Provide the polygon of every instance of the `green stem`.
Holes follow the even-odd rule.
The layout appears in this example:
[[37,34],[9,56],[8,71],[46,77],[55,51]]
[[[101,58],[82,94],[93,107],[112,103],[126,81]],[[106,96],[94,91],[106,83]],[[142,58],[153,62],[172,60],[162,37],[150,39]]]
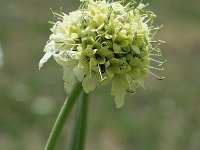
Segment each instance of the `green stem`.
[[80,81],[79,83],[78,81],[68,97],[65,101],[57,118],[53,128],[51,132],[47,143],[45,147],[45,150],[53,150],[55,147],[57,141],[60,135],[66,121],[76,101],[82,90],[81,85]]
[[81,125],[82,125],[80,129],[80,130],[79,145],[78,143],[79,147],[76,149],[79,150],[83,150],[84,148],[86,134],[87,128],[86,130],[87,126],[87,119],[88,103],[88,94],[83,91],[83,95],[82,106],[82,110],[81,115],[82,113],[81,120]]
[[83,90],[82,97],[82,98],[80,102],[79,101],[79,105],[78,110],[76,115],[75,126],[74,125],[72,140],[70,144],[69,150],[83,150],[84,148],[85,139],[86,131],[87,118],[88,102],[88,94],[86,94]]

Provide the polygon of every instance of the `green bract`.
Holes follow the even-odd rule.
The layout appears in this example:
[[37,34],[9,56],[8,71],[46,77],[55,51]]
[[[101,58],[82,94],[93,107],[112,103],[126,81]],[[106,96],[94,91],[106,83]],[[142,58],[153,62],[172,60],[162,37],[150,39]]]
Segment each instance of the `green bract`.
[[121,107],[123,105],[125,97],[127,91],[133,93],[135,92],[137,87],[143,86],[143,78],[150,73],[161,79],[161,78],[151,72],[150,69],[163,70],[158,68],[150,66],[150,60],[157,62],[161,65],[163,63],[149,57],[152,56],[161,56],[161,51],[156,47],[162,42],[158,41],[153,41],[153,37],[160,27],[153,27],[153,20],[156,16],[150,11],[145,10],[147,5],[141,3],[137,4],[133,1],[126,3],[124,1],[110,2],[103,0],[81,0],[82,3],[79,9],[66,15],[65,13],[57,14],[60,20],[56,22],[51,29],[52,33],[48,42],[44,50],[46,53],[40,62],[39,67],[41,68],[44,63],[52,56],[53,56],[57,63],[64,67],[64,73],[65,88],[68,94],[72,89],[77,81],[82,82],[82,86],[85,92],[89,93],[89,92],[94,90],[97,85],[104,85],[110,83],[112,84],[111,95],[115,96],[115,99],[117,107]]

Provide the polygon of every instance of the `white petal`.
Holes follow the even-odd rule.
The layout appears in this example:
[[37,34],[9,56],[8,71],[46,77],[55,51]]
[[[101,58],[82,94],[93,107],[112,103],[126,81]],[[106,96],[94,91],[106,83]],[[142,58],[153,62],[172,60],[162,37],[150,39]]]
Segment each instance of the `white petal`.
[[61,54],[54,54],[53,56],[55,60],[59,65],[64,66],[66,65],[64,64],[66,64],[64,59],[59,55]]
[[81,68],[77,66],[73,69],[75,75],[80,82],[83,80],[84,76],[84,70]]
[[92,76],[90,77],[85,77],[82,82],[82,86],[84,91],[87,93],[89,93],[89,92],[94,90],[96,86],[96,81],[94,77]]
[[53,55],[53,52],[47,51],[41,60],[40,59],[39,65],[39,69],[41,69],[44,63],[48,61],[47,60]]
[[55,41],[51,40],[52,41],[48,42],[44,49],[44,52],[51,51],[55,51]]
[[67,67],[63,68],[64,70],[63,80],[65,81],[65,91],[68,93],[70,93],[72,90],[74,86],[77,81],[73,73],[73,70]]
[[115,99],[114,99],[116,103],[116,107],[119,108],[123,106],[126,93],[126,87],[123,82],[124,82],[121,77],[122,76],[114,76],[113,80],[112,81],[111,95],[115,96]]
[[124,84],[120,76],[115,75],[112,80],[112,86],[111,91],[111,95],[119,95],[121,91],[121,90],[125,88]]
[[125,97],[126,95],[126,90],[124,89],[120,91],[122,92],[118,95],[115,95],[115,99],[114,99],[116,103],[116,108],[121,108],[124,104]]

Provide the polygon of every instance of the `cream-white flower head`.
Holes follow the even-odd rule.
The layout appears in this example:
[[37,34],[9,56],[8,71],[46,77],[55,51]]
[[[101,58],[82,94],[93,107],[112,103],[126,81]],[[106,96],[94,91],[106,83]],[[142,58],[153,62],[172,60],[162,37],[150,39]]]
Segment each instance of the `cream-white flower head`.
[[[78,10],[72,12],[68,15],[63,13],[58,15],[60,21],[56,22],[51,29],[52,33],[48,42],[44,49],[45,53],[39,64],[39,69],[52,55],[57,63],[63,67],[64,73],[65,89],[67,93],[71,92],[76,82],[78,81],[82,82],[83,90],[88,93],[94,90],[97,85],[105,85],[109,83],[112,83],[111,93],[115,98],[117,108],[123,106],[125,97],[127,91],[133,93],[135,92],[137,87],[143,86],[143,78],[150,73],[157,76],[151,72],[150,69],[163,70],[158,68],[150,66],[150,60],[157,62],[161,65],[163,63],[149,57],[152,55],[160,56],[161,52],[157,47],[160,42],[153,40],[154,35],[161,27],[153,27],[153,20],[156,16],[150,11],[145,11],[147,5],[141,3],[137,4],[133,1],[126,3],[123,1],[111,2],[104,0],[81,0],[82,4]],[[152,43],[157,43],[156,46]]]

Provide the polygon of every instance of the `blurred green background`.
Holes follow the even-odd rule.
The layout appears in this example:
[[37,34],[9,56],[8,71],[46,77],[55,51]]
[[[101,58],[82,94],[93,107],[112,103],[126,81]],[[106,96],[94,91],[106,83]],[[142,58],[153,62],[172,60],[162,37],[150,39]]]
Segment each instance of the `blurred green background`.
[[[109,94],[109,88],[99,88],[90,95],[88,132],[86,143],[86,150],[200,150],[200,39],[200,1],[196,0],[164,0],[154,0],[149,2],[151,8],[157,15],[157,24],[165,24],[163,29],[156,38],[164,40],[168,43],[162,46],[163,52],[168,61],[163,74],[167,79],[163,81],[159,81],[152,77],[147,77],[145,83],[146,89],[139,88],[135,96],[128,95],[124,107],[116,110],[113,98]],[[43,55],[43,49],[50,34],[49,28],[52,26],[46,22],[55,20],[48,10],[51,6],[57,13],[62,5],[66,13],[76,9],[79,5],[79,0],[0,0],[0,42],[2,47],[4,64],[0,69],[0,150],[42,150],[47,140],[50,131],[66,95],[63,89],[62,68],[55,63],[53,59],[43,66],[43,70],[38,71],[38,63]],[[70,132],[73,125],[73,121],[74,113],[72,113],[64,131],[57,146],[58,150],[65,150],[70,137]]]

